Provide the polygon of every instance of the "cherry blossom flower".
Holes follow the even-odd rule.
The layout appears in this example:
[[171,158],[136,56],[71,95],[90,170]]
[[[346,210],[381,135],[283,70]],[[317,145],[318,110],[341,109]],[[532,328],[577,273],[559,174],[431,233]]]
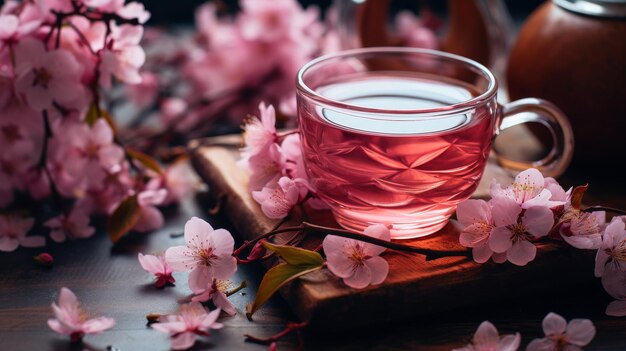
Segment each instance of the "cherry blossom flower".
[[626,231],[624,221],[618,217],[614,217],[610,223],[605,229],[601,245],[597,252],[596,258],[595,273],[595,277],[602,277],[607,267],[610,268],[621,271],[626,271]]
[[62,105],[74,102],[84,94],[85,88],[80,82],[82,67],[68,50],[60,49],[46,51],[43,43],[31,38],[25,38],[15,47],[16,65],[16,75],[15,88],[18,94],[23,97],[29,106],[36,110],[41,111],[52,107],[53,101]]
[[98,334],[113,327],[115,323],[114,319],[106,317],[99,317],[91,319],[87,319],[87,315],[80,307],[78,299],[72,291],[65,287],[60,290],[59,304],[52,302],[52,309],[56,318],[48,320],[48,326],[54,331],[60,334],[69,335],[73,342],[80,341],[84,335],[91,334]]
[[95,228],[89,225],[90,219],[88,211],[82,207],[75,207],[67,214],[62,214],[49,220],[44,223],[44,226],[50,228],[50,236],[52,240],[58,243],[64,242],[67,238],[72,239],[79,239],[91,237],[95,232]]
[[293,208],[304,199],[307,192],[307,188],[300,183],[286,177],[281,177],[276,184],[264,187],[261,191],[253,191],[252,196],[261,206],[262,211],[268,218],[275,219],[280,219],[286,217]]
[[605,224],[605,219],[606,215],[604,211],[592,212],[594,213],[579,212],[571,219],[561,225],[560,230],[561,237],[569,244],[574,247],[580,249],[599,249],[602,243],[602,234]]
[[193,192],[198,182],[198,179],[193,171],[190,167],[188,162],[178,161],[172,164],[161,174],[151,180],[146,187],[149,189],[157,189],[162,188],[167,190],[167,195],[162,204],[167,205],[177,202],[189,195]]
[[219,281],[214,279],[212,283],[202,292],[192,297],[192,302],[204,302],[211,301],[215,306],[223,311],[227,314],[232,316],[236,314],[237,312],[236,308],[232,302],[228,298],[225,292],[227,291],[229,284],[227,281]]
[[494,325],[488,321],[484,321],[479,326],[475,333],[471,344],[459,349],[455,349],[452,351],[517,351],[521,342],[521,336],[519,333],[506,335],[500,338],[498,331]]
[[268,184],[275,182],[280,178],[282,171],[285,167],[285,158],[280,148],[277,144],[272,144],[261,153],[251,156],[248,160],[242,159],[239,163],[250,171],[249,185],[252,190],[259,190]]
[[241,151],[242,157],[247,158],[260,153],[272,144],[277,141],[277,137],[275,125],[276,121],[275,110],[272,105],[267,106],[262,101],[259,105],[260,119],[256,117],[251,117],[245,122],[243,135],[244,137],[245,146]]
[[185,223],[184,233],[186,246],[169,247],[165,254],[168,265],[175,271],[191,271],[189,278],[189,287],[195,293],[203,292],[214,279],[228,280],[234,274],[237,269],[236,259],[232,255],[234,247],[234,240],[230,232],[224,229],[214,230],[210,224],[199,218],[193,217]]
[[139,70],[145,61],[145,53],[143,49],[139,44],[143,35],[143,27],[130,25],[122,25],[118,27],[113,27],[113,43],[111,47],[105,48],[101,54],[102,60],[100,67],[100,79],[99,84],[108,90],[111,86],[111,77],[114,76],[121,81],[130,84],[140,84],[142,80]]
[[45,238],[42,236],[25,236],[33,226],[34,222],[34,218],[24,218],[12,215],[0,215],[0,251],[10,252],[18,248],[18,246],[29,247],[40,247],[45,245]]
[[482,200],[474,200],[470,199],[462,202],[457,206],[457,218],[463,228],[459,238],[461,245],[472,248],[473,256],[474,260],[479,263],[483,263],[489,260],[492,256],[493,252],[489,246],[489,238],[494,227],[490,204]]
[[626,271],[623,271],[614,267],[609,266],[604,272],[602,279],[602,284],[607,293],[618,300],[612,302],[607,306],[606,313],[607,315],[621,317],[626,315]]
[[22,10],[22,14],[18,15],[10,14],[0,14],[0,51],[2,51],[4,47],[16,44],[20,38],[30,34],[36,30],[41,24],[41,18],[31,16],[34,9],[32,6],[27,6]]
[[210,330],[223,328],[223,324],[216,322],[220,314],[220,308],[209,312],[198,302],[192,302],[192,303],[181,305],[179,312],[174,315],[169,315],[163,316],[159,322],[151,325],[151,327],[161,332],[170,334],[171,338],[171,347],[175,350],[182,350],[187,349],[194,345],[198,335],[205,336],[210,336]]
[[145,255],[139,252],[138,257],[139,263],[146,272],[154,274],[156,278],[154,283],[156,287],[161,288],[168,284],[174,284],[175,280],[172,274],[172,269],[168,265],[163,255]]
[[126,4],[117,11],[118,15],[119,15],[123,18],[130,19],[137,19],[139,24],[145,24],[149,20],[151,16],[150,12],[146,10],[144,4],[134,1]]
[[167,196],[167,190],[163,189],[157,190],[145,190],[138,194],[138,201],[140,208],[140,217],[133,229],[134,230],[140,232],[148,232],[162,227],[164,223],[164,218],[160,210],[155,206],[163,204],[163,203]]
[[[356,289],[361,289],[366,287],[371,284],[374,285],[382,283],[387,276],[389,269],[387,261],[383,258],[379,256],[386,248],[352,239],[331,235],[327,235],[323,242],[323,249],[327,259],[327,265],[330,271],[338,277],[342,278],[344,283],[349,286]],[[388,228],[380,224],[370,226],[363,231],[364,235],[388,241],[390,240],[390,233]]]
[[544,188],[548,190],[552,194],[550,200],[554,201],[563,202],[567,204],[570,200],[572,188],[568,189],[566,192],[561,186],[554,178],[550,177],[546,177],[544,180]]
[[518,174],[513,183],[504,189],[493,179],[490,190],[492,198],[503,197],[513,199],[516,203],[520,204],[523,209],[527,209],[533,206],[544,206],[549,208],[564,205],[565,200],[560,201],[552,200],[552,194],[549,190],[545,188],[545,180],[542,174],[537,169],[531,168]]
[[554,223],[554,217],[552,212],[549,208],[541,206],[535,206],[527,209],[522,213],[522,208],[519,203],[508,197],[492,198],[492,214],[495,226],[491,233],[489,240],[489,245],[492,250],[497,253],[506,253],[507,260],[516,265],[523,266],[535,259],[537,248],[531,241],[547,235],[550,231]]
[[66,151],[66,168],[69,174],[84,179],[89,188],[93,188],[100,189],[102,186],[109,170],[117,166],[122,162],[124,155],[122,148],[114,144],[114,137],[112,129],[104,119],[98,119],[91,128],[83,124],[79,123],[65,127],[60,133],[56,133],[54,139],[60,139],[59,143],[65,146],[65,151],[62,146],[60,152]]
[[534,339],[527,347],[526,351],[581,351],[583,347],[589,344],[597,333],[595,327],[591,321],[587,319],[572,319],[569,323],[560,315],[553,313],[549,313],[544,319],[542,325],[546,337],[539,339]]

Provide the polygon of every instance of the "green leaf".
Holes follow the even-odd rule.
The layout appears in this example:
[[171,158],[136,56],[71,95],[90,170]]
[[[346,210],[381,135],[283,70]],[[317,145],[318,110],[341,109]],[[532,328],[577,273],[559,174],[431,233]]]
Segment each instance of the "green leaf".
[[140,162],[144,166],[148,169],[152,170],[162,175],[163,171],[159,163],[155,159],[148,155],[139,151],[133,149],[127,148],[126,151],[130,157]]
[[92,103],[89,108],[85,119],[86,123],[91,127],[101,116],[98,114],[98,110],[96,104]]
[[304,249],[298,247],[279,245],[275,245],[264,241],[262,244],[266,249],[276,252],[285,262],[291,265],[307,265],[318,266],[324,264],[324,260],[321,255],[317,252]]
[[137,195],[130,196],[120,203],[108,220],[108,227],[110,240],[114,243],[116,242],[133,228],[139,220],[141,213]]
[[321,269],[323,266],[323,260],[322,263],[318,265],[293,265],[286,263],[280,263],[266,272],[259,286],[254,302],[248,307],[247,316],[250,319],[255,312],[272,296],[284,285],[297,278],[308,273]]
[[117,128],[112,117],[111,116],[108,111],[97,108],[99,107],[94,103],[92,103],[89,108],[85,118],[86,123],[91,127],[99,118],[104,118],[111,128],[114,134],[117,134]]
[[582,201],[584,194],[587,190],[589,187],[587,183],[586,185],[582,186],[578,186],[573,189],[571,197],[571,207],[577,210],[581,210],[580,209],[582,205]]

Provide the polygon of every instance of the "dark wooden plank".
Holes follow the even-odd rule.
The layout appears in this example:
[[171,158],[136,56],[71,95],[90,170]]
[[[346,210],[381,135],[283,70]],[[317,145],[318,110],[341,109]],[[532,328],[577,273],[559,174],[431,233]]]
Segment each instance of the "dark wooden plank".
[[[459,258],[447,258],[427,262],[422,257],[391,252],[385,254],[390,266],[390,273],[383,284],[360,290],[348,288],[326,270],[314,272],[287,286],[281,292],[299,318],[310,321],[313,328],[324,331],[350,328],[375,322],[380,323],[431,315],[452,309],[522,297],[538,292],[563,294],[579,284],[593,282],[593,253],[574,250],[558,250],[546,244],[537,259],[526,267],[519,267],[509,264],[498,265],[492,263],[481,265]],[[247,185],[247,176],[236,164],[237,153],[235,148],[220,146],[211,146],[211,140],[206,140],[204,146],[196,145],[192,157],[193,163],[198,172],[211,188],[219,190],[213,193],[221,199],[223,213],[228,216],[240,234],[246,239],[252,239],[270,230],[276,222],[266,218],[250,195]],[[423,239],[403,241],[408,244],[442,250],[457,250],[462,248],[458,243],[458,230],[452,222],[437,234]],[[315,212],[317,223],[336,226],[329,212]],[[302,245],[311,249],[319,244],[319,239],[306,239]],[[485,195],[486,188],[484,182],[477,195]],[[492,164],[491,171],[499,172]],[[375,321],[370,320],[372,315],[376,316]]]

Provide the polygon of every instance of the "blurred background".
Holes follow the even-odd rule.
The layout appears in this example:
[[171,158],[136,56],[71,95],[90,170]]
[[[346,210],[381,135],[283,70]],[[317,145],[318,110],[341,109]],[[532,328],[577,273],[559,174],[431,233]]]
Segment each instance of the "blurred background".
[[[194,10],[207,1],[201,0],[169,1],[157,0],[141,0],[152,13],[152,18],[149,23],[153,25],[186,24],[191,24],[193,20]],[[519,24],[525,18],[538,6],[544,1],[541,0],[504,0],[515,21]],[[447,2],[439,0],[429,0],[425,1],[433,10],[437,14],[443,16],[447,11]],[[298,0],[303,6],[316,5],[325,10],[332,2],[332,0]],[[413,0],[394,0],[394,6],[408,8],[415,7],[418,2]],[[222,0],[229,10],[235,12],[238,8],[238,2],[234,0]],[[342,0],[347,2],[348,0]]]

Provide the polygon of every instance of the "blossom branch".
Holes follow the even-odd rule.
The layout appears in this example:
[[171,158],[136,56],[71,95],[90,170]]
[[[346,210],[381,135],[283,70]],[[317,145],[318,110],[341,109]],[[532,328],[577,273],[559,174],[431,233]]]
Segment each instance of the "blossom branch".
[[266,345],[270,345],[278,341],[285,336],[295,331],[298,335],[299,344],[297,350],[301,350],[302,346],[301,330],[305,328],[308,324],[308,321],[303,322],[299,323],[292,322],[288,323],[286,328],[280,332],[267,338],[261,338],[253,336],[249,334],[245,334],[246,340],[254,343]]

